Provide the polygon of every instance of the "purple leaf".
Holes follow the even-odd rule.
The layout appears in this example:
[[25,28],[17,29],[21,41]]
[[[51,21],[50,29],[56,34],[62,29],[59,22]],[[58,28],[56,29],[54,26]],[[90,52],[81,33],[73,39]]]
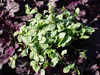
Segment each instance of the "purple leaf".
[[19,46],[18,43],[15,43],[15,48],[16,50]]
[[7,63],[10,57],[10,56],[5,55],[7,54],[2,54],[4,55],[0,56],[0,59],[1,63],[5,64],[6,63]]
[[3,54],[3,50],[4,50],[1,46],[0,49],[0,56],[2,52]]
[[11,47],[10,47],[6,49],[5,54],[12,56],[14,54],[15,50],[15,48]]
[[83,5],[89,1],[90,0],[80,0],[80,1]]
[[29,15],[25,16],[21,17],[21,18],[23,21],[27,21],[33,18],[33,15]]
[[7,6],[5,7],[9,13],[10,16],[13,17],[14,17],[14,13],[18,11],[19,11],[19,4],[15,2],[10,2],[10,0],[7,0]]

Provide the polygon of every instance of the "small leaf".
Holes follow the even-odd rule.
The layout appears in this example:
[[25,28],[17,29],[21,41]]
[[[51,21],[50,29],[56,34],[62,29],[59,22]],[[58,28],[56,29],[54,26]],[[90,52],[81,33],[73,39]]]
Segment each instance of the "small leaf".
[[38,62],[34,61],[31,61],[30,64],[32,66],[33,66]]
[[43,66],[44,70],[48,65],[49,67],[49,62],[47,61],[46,61]]
[[41,55],[39,55],[40,61],[44,61],[44,57]]
[[51,62],[51,66],[53,67],[58,63],[59,59],[60,58],[56,57],[52,59]]
[[44,38],[43,36],[42,39],[38,42],[40,43],[44,43],[46,40],[45,36]]
[[51,31],[55,29],[55,25],[53,24],[51,24],[45,27],[46,32],[47,31]]
[[39,66],[33,66],[33,70],[34,69],[37,74],[38,72],[39,71],[41,67]]
[[66,34],[65,32],[61,32],[59,35],[59,38],[64,38]]
[[34,59],[35,61],[39,62],[39,57],[37,52],[33,50],[30,52],[29,58],[30,56],[30,59]]
[[73,69],[75,65],[76,64],[69,64],[69,65],[63,68],[63,72],[66,73],[67,73],[71,70],[69,69]]
[[15,61],[14,59],[11,63],[11,68],[15,68],[16,67],[15,62]]
[[36,20],[37,19],[41,19],[42,15],[38,13],[38,14],[35,15]]
[[63,47],[68,43],[71,41],[72,37],[70,36],[64,36],[66,37],[62,38],[58,44],[58,47],[61,47],[59,46]]
[[80,35],[83,36],[84,36],[85,32],[86,32],[85,28],[81,28],[83,29],[80,29]]
[[78,14],[79,14],[80,10],[79,8],[76,8],[75,13]]
[[61,53],[62,57],[63,56],[67,53],[67,50],[63,50]]
[[27,56],[28,54],[28,49],[24,49],[26,50],[22,51],[21,55],[23,56]]
[[21,48],[19,49],[18,50],[18,51],[22,51],[22,48]]
[[44,15],[49,12],[48,10],[44,10],[43,13]]
[[23,41],[27,46],[31,41],[31,36],[27,35],[26,35],[24,36],[23,37]]
[[45,70],[43,69],[41,69],[41,75],[45,75]]
[[19,33],[17,30],[14,34],[14,36],[17,36]]
[[31,61],[30,64],[35,72],[38,73],[38,71],[39,71],[41,67],[37,65],[39,64],[35,61]]
[[50,46],[47,44],[41,43],[39,44],[41,48],[45,49]]
[[59,18],[61,21],[63,18],[63,14],[60,14],[55,17]]
[[90,35],[94,32],[96,31],[91,27],[87,26],[83,27],[86,29],[86,33],[88,33]]
[[13,59],[15,59],[16,61],[17,57],[17,55],[16,53],[13,57]]
[[82,56],[86,59],[87,59],[87,57],[85,53],[86,53],[86,49],[84,52],[80,52]]
[[87,39],[91,36],[83,35],[85,36],[81,36],[80,39]]
[[22,40],[22,35],[18,35],[18,41],[21,42]]
[[37,8],[32,9],[32,7],[31,9],[29,5],[25,5],[25,9],[26,9],[25,13],[28,14],[33,14],[37,12]]

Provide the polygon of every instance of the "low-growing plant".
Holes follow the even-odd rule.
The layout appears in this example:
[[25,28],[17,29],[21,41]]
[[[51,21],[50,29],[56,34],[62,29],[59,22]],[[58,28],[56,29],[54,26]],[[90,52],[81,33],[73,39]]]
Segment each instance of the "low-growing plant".
[[[42,14],[38,12],[37,8],[33,9],[31,9],[28,5],[24,6],[26,7],[26,14],[34,14],[35,16],[34,18],[28,21],[28,25],[23,25],[20,29],[20,31],[16,31],[14,34],[14,36],[18,36],[17,37],[19,44],[23,44],[23,47],[19,47],[21,48],[16,52],[20,52],[20,55],[16,54],[12,57],[10,57],[10,66],[13,68],[17,67],[16,66],[16,61],[18,57],[29,57],[30,61],[30,66],[32,66],[33,70],[37,73],[38,73],[40,69],[41,75],[45,75],[45,68],[49,66],[53,67],[62,62],[62,64],[67,65],[67,66],[63,68],[63,72],[66,73],[67,73],[71,70],[70,69],[77,71],[79,75],[81,73],[75,67],[75,63],[67,64],[65,63],[67,62],[63,62],[64,55],[67,54],[67,49],[61,50],[61,53],[59,53],[56,49],[65,47],[70,46],[70,45],[74,40],[83,39],[88,39],[90,36],[95,30],[92,28],[88,26],[83,26],[82,23],[78,22],[75,21],[75,17],[77,17],[79,13],[80,9],[78,8],[77,7],[74,14],[72,14],[67,10],[63,7],[61,12],[57,10],[53,6],[52,4],[49,4],[49,10],[44,10],[44,12]],[[86,58],[85,51],[80,53],[83,55],[85,59]]]

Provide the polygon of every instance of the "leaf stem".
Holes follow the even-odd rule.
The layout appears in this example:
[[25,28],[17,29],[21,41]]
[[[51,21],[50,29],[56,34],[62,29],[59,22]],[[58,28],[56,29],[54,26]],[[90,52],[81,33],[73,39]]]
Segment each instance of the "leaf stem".
[[11,27],[11,33],[15,42],[17,43],[17,42],[13,34],[13,31]]

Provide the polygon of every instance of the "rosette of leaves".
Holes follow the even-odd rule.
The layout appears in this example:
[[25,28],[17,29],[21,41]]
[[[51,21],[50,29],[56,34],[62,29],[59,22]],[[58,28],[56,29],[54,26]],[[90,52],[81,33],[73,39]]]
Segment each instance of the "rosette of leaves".
[[[75,13],[71,15],[69,11],[68,11],[63,7],[62,9],[63,13],[57,13],[56,14],[55,9],[52,4],[49,4],[49,10],[44,10],[44,13],[42,14],[37,11],[37,8],[33,9],[31,9],[27,4],[26,7],[26,14],[35,14],[35,17],[27,22],[30,24],[26,25],[24,25],[19,29],[21,30],[16,32],[15,31],[14,36],[17,36],[18,42],[21,43],[23,42],[25,46],[23,47],[25,48],[21,48],[17,51],[21,51],[21,55],[24,57],[28,56],[31,61],[30,62],[30,66],[32,66],[32,67],[35,72],[39,72],[40,69],[41,71],[41,75],[45,75],[45,73],[44,69],[48,66],[54,67],[57,64],[62,61],[62,60],[64,56],[67,52],[67,50],[62,50],[61,55],[59,52],[58,54],[57,48],[60,48],[68,46],[71,44],[73,40],[82,39],[88,39],[90,36],[95,30],[92,28],[88,26],[84,26],[79,22],[75,22],[75,17],[78,16],[80,10],[78,9],[80,8],[76,8]],[[70,69],[78,70],[75,68],[75,64],[73,63],[74,64],[70,64],[66,67],[64,67],[63,71],[64,73],[68,73]],[[15,63],[15,60],[14,61]]]

